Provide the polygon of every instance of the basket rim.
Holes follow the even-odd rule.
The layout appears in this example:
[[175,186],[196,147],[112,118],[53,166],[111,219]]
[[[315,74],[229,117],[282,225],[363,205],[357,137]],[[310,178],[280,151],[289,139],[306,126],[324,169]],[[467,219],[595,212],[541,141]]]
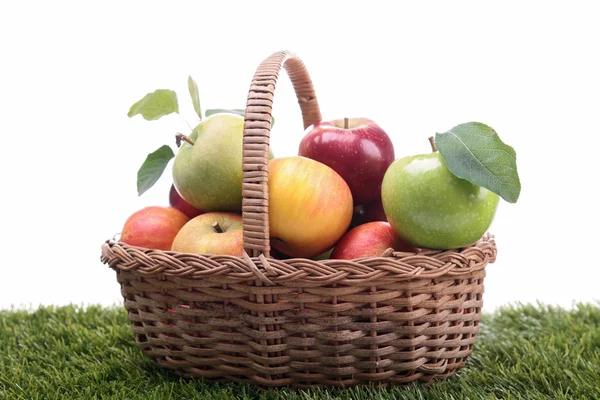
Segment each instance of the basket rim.
[[299,282],[361,284],[373,281],[401,281],[415,279],[429,279],[464,276],[484,269],[488,263],[495,262],[497,249],[494,236],[488,232],[475,243],[464,248],[444,250],[421,249],[417,253],[399,252],[389,249],[378,257],[367,257],[349,260],[337,259],[315,260],[304,258],[277,259],[263,255],[251,257],[246,253],[240,256],[190,253],[152,249],[129,245],[113,239],[108,239],[102,246],[101,261],[116,271],[129,271],[147,277],[155,276],[189,278],[193,280],[215,278],[233,283],[259,279],[265,285],[272,286],[277,284],[286,285]]

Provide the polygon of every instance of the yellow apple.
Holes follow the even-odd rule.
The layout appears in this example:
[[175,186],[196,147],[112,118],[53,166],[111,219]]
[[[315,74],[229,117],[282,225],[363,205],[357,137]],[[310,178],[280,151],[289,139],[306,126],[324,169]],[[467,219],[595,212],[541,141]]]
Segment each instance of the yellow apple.
[[188,221],[178,232],[173,241],[171,250],[181,252],[241,256],[243,252],[243,227],[241,215],[227,212],[209,212],[198,216]]
[[274,248],[288,256],[309,258],[316,256],[330,249],[342,237],[349,227],[353,213],[353,199],[349,186],[341,176],[330,167],[320,162],[301,156],[274,158],[268,163],[269,177],[269,212],[271,243]]

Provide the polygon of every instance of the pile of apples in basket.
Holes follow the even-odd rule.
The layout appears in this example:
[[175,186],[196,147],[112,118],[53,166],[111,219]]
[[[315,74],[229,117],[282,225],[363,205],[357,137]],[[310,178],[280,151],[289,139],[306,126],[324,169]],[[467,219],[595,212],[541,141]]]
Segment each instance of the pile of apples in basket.
[[[396,154],[391,138],[375,121],[365,118],[341,118],[337,120],[319,122],[308,127],[300,141],[296,156],[277,157],[269,150],[268,171],[269,222],[271,244],[275,258],[350,259],[379,256],[389,248],[399,251],[414,252],[424,249],[450,249],[466,247],[479,240],[491,225],[501,198],[510,203],[516,202],[521,190],[514,149],[503,142],[492,128],[480,122],[463,123],[429,138],[431,151],[423,154]],[[125,221],[119,241],[130,245],[153,249],[193,253],[241,256],[243,252],[242,193],[242,148],[244,125],[244,110],[212,109],[202,114],[196,82],[189,76],[188,86],[194,108],[201,122],[187,135],[176,134],[175,153],[170,145],[164,145],[148,155],[138,172],[138,195],[142,194],[157,182],[173,158],[169,206],[148,206],[134,212]],[[140,115],[148,121],[179,111],[177,95],[173,90],[159,89],[145,96],[131,107],[128,117]]]

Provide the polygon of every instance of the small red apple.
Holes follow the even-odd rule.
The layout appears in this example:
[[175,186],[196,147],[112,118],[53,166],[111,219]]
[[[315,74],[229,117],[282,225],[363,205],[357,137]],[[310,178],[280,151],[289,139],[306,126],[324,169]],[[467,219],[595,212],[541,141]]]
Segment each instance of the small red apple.
[[152,206],[148,206],[131,214],[126,221],[121,232],[120,241],[129,245],[161,250],[170,250],[173,240],[179,231],[190,219],[180,211],[173,207]]
[[196,208],[183,199],[176,189],[172,183],[169,193],[169,205],[181,211],[191,219],[203,213],[202,211]]
[[353,259],[365,257],[375,257],[380,256],[383,252],[389,248],[399,251],[416,251],[418,250],[402,241],[396,234],[394,230],[388,222],[378,221],[373,221],[357,226],[344,235],[336,245],[331,255],[330,259]]
[[209,212],[200,215],[192,219],[182,227],[172,243],[172,250],[181,252],[205,254],[212,254],[241,256],[243,253],[243,225],[241,215],[228,212]]
[[346,118],[325,122],[320,122],[308,127],[299,147],[298,155],[307,157],[326,164],[340,174],[350,187],[354,202],[354,207],[360,205],[374,201],[380,196],[382,180],[388,167],[395,159],[393,143],[385,131],[372,120],[364,118]]

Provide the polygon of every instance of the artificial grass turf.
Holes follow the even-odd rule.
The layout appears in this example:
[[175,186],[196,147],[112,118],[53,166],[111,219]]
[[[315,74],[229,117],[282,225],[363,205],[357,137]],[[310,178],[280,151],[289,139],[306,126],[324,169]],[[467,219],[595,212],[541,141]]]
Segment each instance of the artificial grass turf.
[[232,384],[212,384],[180,378],[156,366],[139,351],[134,341],[124,309],[119,307],[42,307],[34,311],[0,310],[0,399],[287,399],[291,400],[328,399],[582,399],[600,399],[600,303],[594,304],[577,304],[570,310],[541,305],[509,305],[492,314],[485,314],[473,355],[457,376],[429,386],[413,385],[383,389],[372,387],[301,391],[282,389],[264,392],[246,385]]

